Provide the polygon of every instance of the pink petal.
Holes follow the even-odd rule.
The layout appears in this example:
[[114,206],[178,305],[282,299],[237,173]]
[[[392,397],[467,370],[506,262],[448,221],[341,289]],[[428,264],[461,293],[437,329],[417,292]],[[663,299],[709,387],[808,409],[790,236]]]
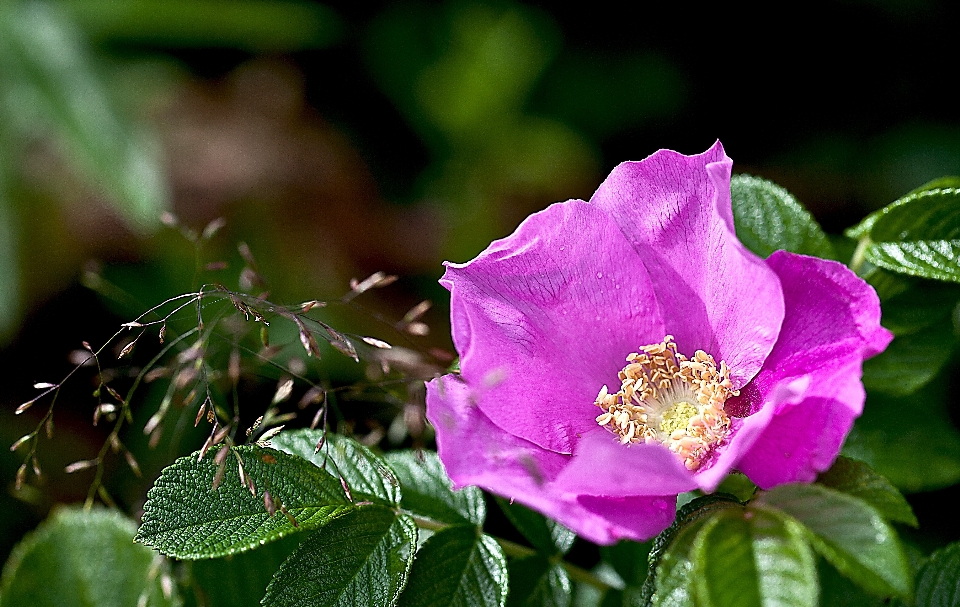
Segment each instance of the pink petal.
[[[880,310],[878,298],[871,287],[841,263],[778,251],[767,260],[779,277],[783,288],[786,312],[779,340],[759,373],[737,398],[728,401],[727,412],[750,419],[759,412],[772,418],[761,434],[750,441],[741,441],[736,435],[731,443],[728,456],[741,458],[737,466],[760,486],[766,488],[785,482],[808,482],[833,463],[854,420],[861,413],[865,396],[860,379],[862,360],[882,351],[893,336],[879,325]],[[802,383],[801,389],[786,389]]]
[[577,446],[573,459],[560,473],[555,483],[561,491],[582,494],[613,496],[617,497],[638,495],[649,496],[678,494],[697,488],[693,474],[685,468],[677,456],[660,444],[620,444],[616,436],[598,425],[595,430],[585,434]]
[[745,385],[759,369],[776,341],[784,311],[778,278],[763,261],[745,248],[735,236],[730,199],[730,172],[732,163],[718,143],[702,155],[686,156],[664,149],[639,162],[629,162],[618,165],[589,201],[610,214],[639,255],[651,277],[667,331],[675,336],[680,351],[689,354],[700,348],[729,364],[735,387]]
[[772,419],[761,436],[743,456],[737,467],[763,490],[788,482],[813,482],[819,473],[829,468],[839,453],[856,417],[860,416],[865,395],[860,378],[861,361],[852,361],[843,368],[822,368],[809,375],[810,383],[808,390],[795,400],[782,402],[773,399],[764,408],[775,411]]
[[555,453],[506,432],[494,424],[476,405],[476,396],[466,384],[455,376],[449,375],[427,383],[427,416],[436,429],[439,455],[449,476],[458,485],[476,485],[511,500],[516,500],[560,522],[588,540],[602,544],[612,543],[622,538],[644,540],[654,536],[668,526],[674,519],[676,496],[626,497],[585,496],[564,492],[553,482],[572,457]]
[[625,357],[642,345],[660,341],[665,333],[651,283],[644,267],[611,218],[599,209],[580,200],[556,204],[527,218],[511,236],[491,244],[479,257],[465,264],[449,264],[441,283],[451,291],[451,309],[454,343],[461,357],[461,373],[468,384],[484,391],[477,404],[498,427],[543,447],[562,453],[572,453],[578,434],[596,427],[595,418],[601,411],[593,403],[602,385],[618,388],[617,373],[625,363]]

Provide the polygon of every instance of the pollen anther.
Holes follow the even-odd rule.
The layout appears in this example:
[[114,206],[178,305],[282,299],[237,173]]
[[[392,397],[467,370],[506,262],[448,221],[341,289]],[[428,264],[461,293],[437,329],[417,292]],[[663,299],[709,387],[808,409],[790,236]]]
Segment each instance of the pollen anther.
[[661,343],[643,346],[626,358],[627,363],[619,373],[622,388],[614,394],[604,385],[594,403],[605,412],[596,418],[597,423],[610,429],[623,444],[660,442],[675,453],[689,470],[698,470],[712,450],[726,438],[730,431],[730,420],[723,407],[728,397],[740,395],[733,388],[729,376],[730,370],[723,360],[718,366],[713,357],[700,349],[690,359],[679,353],[671,335],[666,335]]

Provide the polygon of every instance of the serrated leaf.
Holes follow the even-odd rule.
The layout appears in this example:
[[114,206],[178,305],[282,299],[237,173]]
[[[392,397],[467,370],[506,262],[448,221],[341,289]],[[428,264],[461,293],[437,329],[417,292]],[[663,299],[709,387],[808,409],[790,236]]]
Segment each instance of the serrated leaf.
[[506,601],[508,573],[506,561],[498,542],[472,525],[452,527],[438,532],[429,538],[418,554],[411,573],[409,583],[400,598],[398,607],[503,607]]
[[923,566],[918,573],[914,607],[952,607],[960,605],[960,543],[952,543],[946,547],[933,553],[930,558]]
[[549,556],[557,553],[564,554],[569,550],[576,538],[575,533],[565,527],[522,505],[497,497],[496,500],[501,509],[510,521],[537,550]]
[[870,245],[866,250],[865,259],[877,266],[892,271],[931,279],[954,282],[960,282],[960,265],[956,262],[960,256],[960,240],[930,240],[928,241],[894,242],[883,242]]
[[[348,487],[354,502],[369,501],[386,505],[398,505],[401,500],[400,482],[386,462],[366,447],[351,438],[331,433],[325,433],[320,430],[301,429],[283,432],[271,439],[272,446],[280,450],[306,459],[325,470],[334,477],[343,478]],[[323,443],[319,451],[315,453],[316,447],[323,438]]]
[[[212,558],[247,550],[295,532],[318,528],[353,510],[338,480],[303,458],[279,451],[253,446],[234,447],[234,452],[242,458],[245,475],[256,483],[256,497],[241,482],[236,460],[231,453],[226,459],[224,477],[216,490],[211,489],[219,466],[214,462],[213,449],[200,462],[195,455],[182,458],[163,470],[160,477],[147,495],[142,524],[137,534],[137,540],[165,554],[184,559]],[[279,510],[272,515],[266,510],[263,494],[264,489],[269,490],[277,509],[282,505],[297,525]]]
[[65,508],[57,511],[15,547],[4,567],[0,588],[0,604],[4,607],[26,606],[35,607],[128,607],[134,605],[171,607],[180,605],[181,601],[165,561],[148,548],[131,542],[136,530],[136,523],[116,512],[97,508],[87,511],[77,508]]
[[[875,241],[881,241],[890,239],[882,237],[884,232],[874,233],[874,226],[888,215],[893,215],[895,221],[903,220],[904,216],[921,208],[931,201],[925,200],[920,196],[937,196],[940,190],[954,190],[960,187],[960,178],[947,176],[931,181],[913,190],[906,195],[883,208],[872,213],[865,218],[856,226],[845,231],[845,235],[852,239],[859,240],[868,236]],[[903,238],[895,237],[891,240],[898,240]]]
[[827,258],[835,258],[835,253],[830,242],[810,213],[785,189],[767,180],[749,175],[734,175],[731,180],[731,199],[737,236],[746,247],[763,258],[777,250],[781,250]]
[[40,129],[51,132],[65,144],[73,161],[100,187],[136,227],[154,227],[158,225],[160,212],[167,206],[168,194],[160,165],[159,146],[142,130],[122,118],[95,69],[86,45],[56,5],[45,2],[5,3],[0,8],[0,72],[7,91],[13,91],[0,100],[8,104],[4,110],[13,129],[28,134]]
[[649,603],[658,607],[684,607],[693,606],[692,581],[693,564],[691,554],[695,537],[704,524],[727,510],[741,511],[743,507],[740,502],[731,496],[723,494],[713,494],[694,499],[679,509],[674,523],[654,540],[648,559],[648,574],[641,591],[639,604],[644,605]]
[[829,470],[819,475],[817,482],[862,500],[869,504],[888,520],[905,523],[914,527],[918,527],[918,522],[909,504],[900,492],[885,478],[875,472],[864,462],[846,457],[840,456]]
[[744,511],[729,510],[714,517],[704,525],[694,540],[692,552],[694,589],[697,603],[717,607],[805,607],[817,604],[819,592],[814,555],[798,527],[783,521],[773,514],[759,510],[748,509]]
[[957,255],[960,251],[960,188],[938,188],[919,191],[910,194],[867,217],[859,226],[850,230],[847,235],[863,240],[867,245],[864,256],[867,261],[879,267],[895,272],[939,280],[960,282],[960,266],[957,262]]
[[409,517],[380,506],[365,506],[357,509],[325,526],[307,538],[282,565],[269,585],[262,603],[271,607],[281,607],[309,605],[320,607],[361,607],[394,605],[410,571],[416,550],[417,530],[415,523]]
[[894,531],[874,508],[858,498],[818,485],[789,484],[777,487],[760,495],[752,505],[788,516],[802,525],[814,548],[838,570],[871,592],[883,596],[909,596],[912,584],[908,563]]
[[258,607],[274,574],[307,535],[303,534],[295,534],[249,551],[220,558],[195,561],[190,564],[193,582],[204,598],[203,607]]
[[717,512],[715,511],[674,533],[668,548],[667,547],[653,563],[652,552],[649,574],[644,586],[640,604],[645,606],[648,602],[654,607],[694,607],[693,580],[693,562],[691,556],[694,540],[700,530]]
[[875,471],[888,479],[900,490],[908,492],[926,491],[948,486],[960,481],[960,434],[950,421],[946,406],[945,382],[938,381],[911,395],[897,398],[868,393],[863,415],[857,421],[843,448],[843,455],[867,462]]
[[876,243],[902,241],[954,240],[960,238],[960,189],[947,188],[928,190],[908,195],[881,210],[872,225],[869,234],[871,240]]
[[385,454],[385,459],[399,479],[403,492],[401,503],[402,507],[410,511],[443,523],[482,525],[486,517],[486,505],[482,492],[476,487],[470,486],[454,491],[452,487],[452,482],[447,475],[437,454],[431,451],[396,451]]
[[920,389],[932,379],[949,360],[954,341],[952,332],[944,331],[942,327],[924,329],[912,334],[899,336],[894,339],[883,353],[864,362],[863,369],[863,382],[866,389],[896,396],[908,395]]
[[542,555],[511,559],[508,566],[510,583],[507,599],[507,607],[569,607],[572,601],[572,590],[569,577],[563,568]]

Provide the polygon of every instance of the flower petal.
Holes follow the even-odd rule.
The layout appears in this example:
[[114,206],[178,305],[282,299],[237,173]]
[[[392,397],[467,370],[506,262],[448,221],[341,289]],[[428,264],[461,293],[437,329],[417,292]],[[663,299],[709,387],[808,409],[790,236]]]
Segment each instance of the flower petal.
[[459,377],[448,375],[427,383],[427,416],[436,429],[439,456],[448,474],[458,486],[476,485],[509,499],[518,501],[560,522],[590,541],[606,544],[625,538],[641,541],[654,536],[668,526],[674,519],[676,496],[606,498],[602,496],[583,496],[559,492],[553,481],[572,458],[542,448],[528,441],[510,434],[495,425],[476,405],[477,396]]
[[[832,464],[855,418],[862,412],[865,395],[860,378],[863,359],[883,351],[893,336],[879,324],[880,313],[879,300],[871,287],[842,264],[780,251],[770,256],[767,263],[779,276],[783,289],[786,313],[778,342],[754,380],[741,391],[741,397],[729,400],[727,411],[736,416],[772,415],[770,422],[752,444],[732,438],[729,457],[741,457],[738,467],[762,488],[786,482],[809,482]],[[802,389],[785,390],[785,386],[797,386],[802,381]]]
[[602,384],[618,384],[617,374],[625,362],[625,356],[641,345],[661,341],[664,332],[652,285],[642,264],[611,218],[599,209],[580,200],[556,204],[527,218],[510,237],[492,243],[479,257],[465,264],[449,264],[441,283],[451,291],[451,311],[454,343],[461,357],[461,375],[471,386],[487,388],[477,406],[500,428],[543,447],[562,453],[572,453],[578,434],[596,427],[595,418],[601,411],[593,404]]
[[589,201],[614,217],[623,233],[639,254],[652,279],[667,331],[675,336],[680,351],[687,353],[702,349],[731,366],[731,378],[736,388],[745,385],[759,369],[775,342],[785,312],[777,276],[756,256],[747,250],[735,236],[730,199],[730,172],[732,164],[719,142],[702,155],[686,156],[664,149],[639,162],[627,162],[617,166]]
[[819,473],[829,468],[838,455],[854,421],[861,413],[865,394],[860,378],[861,361],[855,360],[840,368],[823,368],[811,374],[808,390],[797,398],[783,402],[773,399],[766,407],[775,412],[763,433],[742,458],[738,466],[757,486],[765,490],[786,482],[813,482]]
[[593,431],[585,434],[579,443],[571,461],[560,473],[555,483],[560,491],[583,494],[613,496],[617,497],[640,495],[674,495],[697,488],[692,473],[685,468],[677,456],[660,444],[639,444],[623,445],[606,429],[598,427]]

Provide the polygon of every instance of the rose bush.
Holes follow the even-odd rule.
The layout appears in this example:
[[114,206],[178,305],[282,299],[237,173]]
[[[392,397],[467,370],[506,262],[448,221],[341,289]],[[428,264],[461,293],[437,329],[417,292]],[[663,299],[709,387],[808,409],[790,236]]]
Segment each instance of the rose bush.
[[735,236],[730,197],[731,162],[719,142],[703,154],[689,157],[664,149],[642,161],[623,163],[614,170],[589,201],[569,200],[530,216],[508,237],[494,242],[473,261],[448,265],[441,282],[451,293],[452,338],[460,356],[460,371],[429,382],[426,414],[436,429],[439,454],[451,478],[460,485],[473,484],[528,505],[598,543],[651,538],[674,519],[677,494],[694,489],[713,491],[731,470],[740,470],[762,489],[789,482],[809,482],[831,465],[863,404],[862,361],[884,350],[892,335],[879,325],[880,307],[874,290],[840,263],[780,251],[763,260],[746,249]]

